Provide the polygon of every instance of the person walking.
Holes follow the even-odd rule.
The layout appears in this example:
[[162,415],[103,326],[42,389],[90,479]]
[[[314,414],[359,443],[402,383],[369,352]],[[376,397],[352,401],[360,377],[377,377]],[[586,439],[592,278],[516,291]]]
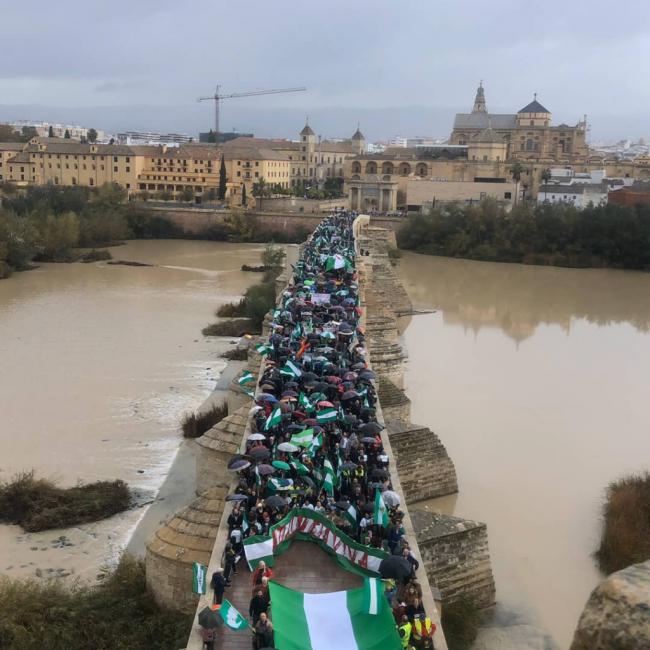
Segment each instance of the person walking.
[[257,588],[255,595],[251,598],[249,606],[249,614],[253,627],[255,627],[262,613],[267,613],[268,607],[268,601],[265,597],[261,588]]
[[214,594],[213,603],[220,604],[222,603],[224,593],[226,585],[226,581],[224,575],[224,571],[222,567],[218,567],[215,571],[212,576],[211,581],[211,586],[213,590]]
[[255,650],[260,650],[263,648],[268,648],[273,647],[274,640],[273,627],[271,621],[269,621],[266,613],[262,612],[254,629],[254,636],[253,645]]

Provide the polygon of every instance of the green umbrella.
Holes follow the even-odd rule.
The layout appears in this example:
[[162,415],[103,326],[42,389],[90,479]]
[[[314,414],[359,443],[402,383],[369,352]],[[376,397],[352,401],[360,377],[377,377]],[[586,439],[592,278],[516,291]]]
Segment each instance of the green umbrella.
[[283,461],[277,460],[273,460],[271,464],[276,468],[278,469],[285,470],[290,470],[290,468],[289,464]]

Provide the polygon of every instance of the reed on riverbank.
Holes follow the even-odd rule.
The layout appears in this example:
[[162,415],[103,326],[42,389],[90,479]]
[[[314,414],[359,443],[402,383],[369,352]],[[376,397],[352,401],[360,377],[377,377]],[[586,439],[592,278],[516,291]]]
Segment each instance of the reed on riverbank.
[[481,615],[480,611],[472,601],[465,599],[449,604],[443,604],[441,621],[447,643],[449,650],[469,650],[477,637],[479,627],[481,623]]
[[215,314],[218,317],[242,317],[246,316],[246,299],[241,297],[240,301],[222,304],[216,311]]
[[121,480],[96,482],[69,488],[60,488],[48,479],[36,479],[33,472],[24,472],[14,477],[10,482],[0,483],[0,521],[19,525],[28,532],[34,532],[56,528],[62,528],[99,520],[123,511],[131,506],[131,496],[128,486]]
[[620,570],[630,565],[650,559],[650,474],[628,476],[613,482],[607,488],[605,503],[603,507],[603,526],[600,544],[595,556],[601,570],[607,574]]
[[224,401],[219,404],[213,405],[209,410],[201,412],[185,414],[181,422],[181,429],[185,438],[198,438],[211,428],[217,424],[228,415],[228,403]]
[[240,337],[246,334],[253,334],[260,333],[261,329],[254,326],[250,319],[244,318],[233,318],[210,324],[202,329],[203,336],[217,336]]
[[53,580],[44,582],[33,579],[14,579],[0,575],[0,648],[8,650],[84,650],[91,648],[99,650],[176,650],[185,646],[193,617],[165,609],[157,605],[146,587],[144,563],[129,556],[123,556],[115,570],[105,572],[99,585],[72,584]]

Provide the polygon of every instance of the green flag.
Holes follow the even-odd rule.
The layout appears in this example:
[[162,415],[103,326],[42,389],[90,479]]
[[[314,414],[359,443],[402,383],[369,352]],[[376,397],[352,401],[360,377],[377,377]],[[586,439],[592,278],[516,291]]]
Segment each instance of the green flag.
[[234,630],[243,630],[250,627],[247,620],[242,615],[227,599],[224,599],[219,611],[220,615],[228,627]]
[[375,578],[370,578],[366,577],[364,580],[364,584],[363,588],[364,592],[363,605],[363,612],[372,615],[378,615],[382,608],[387,602],[384,595],[384,588],[382,580]]
[[239,379],[238,380],[239,385],[243,385],[252,381],[254,381],[254,375],[249,371],[245,371]]
[[314,437],[314,432],[311,428],[294,434],[291,438],[291,443],[295,445],[308,448],[312,444]]
[[342,513],[346,520],[355,528],[357,527],[357,510],[351,503],[347,509],[348,510],[343,510]]
[[282,419],[280,407],[276,407],[271,413],[268,417],[265,423],[264,429],[268,431],[270,429],[280,424]]
[[262,343],[254,345],[255,349],[259,354],[263,356],[267,356],[270,352],[271,350],[272,349]]
[[373,523],[376,525],[380,525],[383,527],[387,527],[389,522],[388,512],[382,496],[380,490],[377,488],[376,490]]
[[298,403],[299,407],[301,407],[303,411],[307,413],[314,410],[314,407],[306,395],[301,391],[298,398]]
[[293,361],[289,359],[281,369],[281,373],[292,377],[298,380],[302,375],[302,371]]
[[248,520],[247,514],[245,509],[244,509],[242,522],[242,526],[241,527],[244,534],[249,530],[250,526]]
[[316,418],[319,423],[327,423],[336,421],[338,417],[338,412],[336,408],[330,408],[325,408],[320,411],[316,412]]
[[195,562],[193,565],[193,593],[201,594],[205,594],[207,589],[207,568],[205,565]]

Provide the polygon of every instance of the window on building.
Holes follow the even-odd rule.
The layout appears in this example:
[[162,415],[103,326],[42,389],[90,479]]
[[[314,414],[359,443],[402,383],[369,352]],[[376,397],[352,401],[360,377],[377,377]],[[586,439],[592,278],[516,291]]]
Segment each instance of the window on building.
[[127,165],[126,170],[127,173],[130,172],[130,167],[128,166]]
[[259,177],[259,172],[256,171],[255,173],[255,177]]
[[117,156],[115,156],[113,157],[114,161],[114,162],[118,162],[118,160]]
[[119,167],[115,166],[113,167],[113,171],[117,173],[118,172],[118,168]]
[[94,185],[94,180],[95,179],[91,178],[89,180],[89,185],[92,186]]
[[504,194],[504,198],[507,199],[511,199],[512,197],[512,193],[510,192],[505,192]]

